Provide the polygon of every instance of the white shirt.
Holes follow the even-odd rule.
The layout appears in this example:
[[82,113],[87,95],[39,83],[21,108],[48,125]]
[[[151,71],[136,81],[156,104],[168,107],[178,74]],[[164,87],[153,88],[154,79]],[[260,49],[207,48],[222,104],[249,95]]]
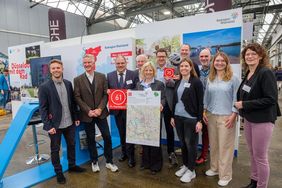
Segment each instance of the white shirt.
[[92,83],[94,79],[94,72],[91,74],[90,74],[86,72],[86,75],[90,83],[92,84]]

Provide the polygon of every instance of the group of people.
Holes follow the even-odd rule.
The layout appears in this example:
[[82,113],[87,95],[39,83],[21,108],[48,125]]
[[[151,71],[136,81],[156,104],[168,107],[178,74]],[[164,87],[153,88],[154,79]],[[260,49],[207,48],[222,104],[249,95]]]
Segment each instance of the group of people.
[[[245,134],[251,157],[251,182],[247,187],[267,187],[269,175],[268,149],[275,120],[280,114],[275,76],[271,70],[266,51],[261,45],[254,43],[246,46],[242,52],[242,58],[246,75],[241,84],[238,78],[233,74],[231,65],[228,56],[222,52],[217,52],[212,59],[210,49],[203,49],[199,55],[201,70],[190,58],[190,46],[186,44],[181,46],[180,55],[180,61],[176,66],[167,61],[168,57],[167,51],[161,48],[156,51],[156,65],[148,61],[147,56],[143,54],[136,57],[138,70],[127,70],[127,61],[124,56],[118,55],[115,60],[116,70],[105,75],[95,71],[95,57],[87,53],[83,59],[84,73],[74,79],[74,89],[69,81],[63,79],[63,63],[59,60],[52,60],[49,67],[52,78],[40,86],[39,93],[40,111],[44,125],[44,129],[48,131],[51,141],[51,157],[57,177],[58,183],[66,183],[59,160],[60,141],[62,133],[67,141],[69,172],[82,172],[86,170],[75,165],[74,140],[75,125],[84,122],[93,173],[99,171],[98,157],[95,138],[95,123],[98,127],[104,140],[104,155],[106,159],[106,167],[114,173],[119,169],[113,162],[111,137],[107,120],[109,113],[114,115],[120,137],[121,149],[120,162],[127,160],[130,168],[136,165],[134,144],[126,143],[126,110],[112,110],[108,113],[107,104],[109,89],[121,89],[161,91],[161,97],[160,110],[162,115],[160,121],[160,129],[163,118],[167,137],[167,150],[169,163],[173,165],[177,164],[174,142],[174,127],[181,143],[182,159],[183,164],[175,174],[182,182],[187,183],[196,177],[195,166],[207,161],[208,151],[210,146],[210,168],[204,173],[208,176],[219,176],[218,186],[227,186],[232,179],[232,165],[234,149],[235,134],[236,130],[235,125],[238,112],[244,118]],[[163,165],[162,147],[142,146],[142,159],[140,169],[148,169],[154,174],[161,170]],[[202,131],[202,153],[197,158],[198,133]],[[165,68],[174,67],[176,74],[174,78],[164,76]]]

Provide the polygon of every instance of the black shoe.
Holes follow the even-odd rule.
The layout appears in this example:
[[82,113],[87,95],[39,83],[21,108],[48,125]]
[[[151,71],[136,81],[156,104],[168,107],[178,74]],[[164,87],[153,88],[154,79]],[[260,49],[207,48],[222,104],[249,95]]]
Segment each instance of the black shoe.
[[69,168],[69,172],[72,172],[81,173],[86,171],[87,170],[78,166],[73,166]]
[[125,161],[128,157],[126,155],[122,154],[121,155],[118,160],[121,162]]
[[128,163],[128,167],[131,168],[135,167],[136,163],[134,159],[129,159]]
[[251,180],[250,184],[242,188],[256,188],[257,186],[257,181],[256,181],[252,179]]
[[66,180],[63,174],[64,173],[59,173],[55,176],[57,176],[57,182],[60,184],[65,184],[66,182]]

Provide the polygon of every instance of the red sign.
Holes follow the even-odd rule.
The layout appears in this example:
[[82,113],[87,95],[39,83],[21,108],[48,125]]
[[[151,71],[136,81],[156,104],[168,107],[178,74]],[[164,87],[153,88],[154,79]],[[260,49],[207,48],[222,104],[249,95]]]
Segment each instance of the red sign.
[[110,110],[126,110],[127,98],[127,90],[125,89],[109,89],[110,92],[108,98],[108,106]]
[[164,77],[171,78],[173,79],[175,77],[174,74],[174,68],[164,68]]
[[123,51],[121,52],[117,52],[111,53],[111,57],[114,58],[115,58],[119,55],[126,56],[132,56],[132,51]]

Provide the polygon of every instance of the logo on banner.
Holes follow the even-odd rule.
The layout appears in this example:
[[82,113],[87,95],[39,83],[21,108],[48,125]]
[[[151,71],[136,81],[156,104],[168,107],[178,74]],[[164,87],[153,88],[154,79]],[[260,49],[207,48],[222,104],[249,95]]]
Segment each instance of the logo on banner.
[[222,18],[216,19],[216,21],[221,23],[222,24],[236,23],[235,22],[237,18],[238,18],[239,14],[238,12],[234,12],[232,13],[231,13],[230,17],[224,18]]
[[174,78],[174,68],[164,68],[164,77],[173,78]]
[[110,110],[124,110],[126,109],[127,97],[127,90],[125,89],[109,89],[110,93],[109,92],[108,102],[108,106]]

